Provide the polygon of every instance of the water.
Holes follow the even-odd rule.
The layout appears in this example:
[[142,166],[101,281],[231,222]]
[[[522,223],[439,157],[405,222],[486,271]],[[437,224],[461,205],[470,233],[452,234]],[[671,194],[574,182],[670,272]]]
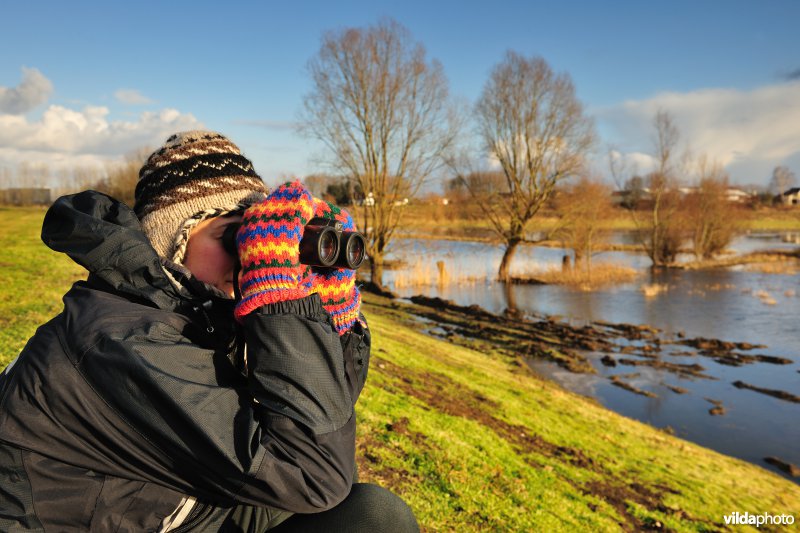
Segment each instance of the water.
[[[594,320],[622,323],[647,324],[662,329],[664,338],[706,337],[768,346],[745,353],[786,357],[794,362],[790,365],[755,363],[738,367],[725,366],[703,356],[671,356],[668,347],[661,360],[685,364],[700,363],[715,380],[680,377],[661,369],[628,366],[606,367],[599,362],[603,354],[588,354],[599,375],[572,374],[548,362],[534,361],[531,367],[573,391],[593,397],[612,410],[660,428],[671,427],[677,435],[716,450],[779,471],[762,460],[771,455],[800,466],[800,405],[752,391],[735,388],[732,383],[738,380],[763,388],[783,390],[800,397],[800,275],[766,274],[740,268],[693,271],[674,270],[650,273],[648,259],[642,254],[611,252],[599,254],[593,261],[622,263],[641,271],[641,277],[634,282],[590,293],[558,286],[516,285],[509,288],[489,280],[495,275],[504,249],[499,246],[471,242],[405,239],[396,243],[392,255],[412,263],[404,269],[386,271],[384,280],[400,297],[422,294],[450,299],[461,305],[477,304],[496,313],[513,306],[525,313],[556,315],[577,325]],[[518,251],[511,272],[517,274],[559,266],[567,251],[556,248],[525,247]],[[429,271],[434,279],[437,261],[445,261],[451,277],[479,279],[471,282],[408,288],[395,286],[418,260],[417,270]],[[738,239],[731,247],[739,253],[760,249],[797,248],[790,234],[752,234]],[[656,394],[658,398],[647,398],[613,386],[608,378],[612,375],[638,373],[625,381]],[[665,284],[669,289],[653,297],[646,297],[640,286],[651,283]],[[721,401],[727,414],[713,417],[707,411],[714,406],[706,398]],[[687,394],[676,394],[667,388],[668,384],[689,390]],[[631,242],[628,235],[615,235],[613,242]]]

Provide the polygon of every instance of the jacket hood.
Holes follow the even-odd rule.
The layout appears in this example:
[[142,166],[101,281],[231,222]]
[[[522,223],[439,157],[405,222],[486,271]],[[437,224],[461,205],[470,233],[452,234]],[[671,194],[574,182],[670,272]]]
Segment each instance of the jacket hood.
[[160,258],[142,231],[138,218],[127,205],[97,191],[86,191],[61,197],[50,207],[44,219],[41,237],[44,243],[53,250],[65,253],[77,263],[118,291],[150,301],[160,308],[173,309],[181,300],[181,296],[164,271]]

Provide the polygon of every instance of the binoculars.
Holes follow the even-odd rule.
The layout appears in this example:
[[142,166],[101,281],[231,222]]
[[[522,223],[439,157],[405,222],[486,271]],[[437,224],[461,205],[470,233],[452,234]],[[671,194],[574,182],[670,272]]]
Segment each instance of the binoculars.
[[[341,222],[320,217],[315,217],[306,224],[299,246],[299,255],[300,263],[311,266],[337,268],[358,269],[366,258],[366,243],[362,234],[355,231],[344,231]],[[222,237],[222,244],[227,253],[238,260],[236,236],[241,224],[231,224],[226,227]]]

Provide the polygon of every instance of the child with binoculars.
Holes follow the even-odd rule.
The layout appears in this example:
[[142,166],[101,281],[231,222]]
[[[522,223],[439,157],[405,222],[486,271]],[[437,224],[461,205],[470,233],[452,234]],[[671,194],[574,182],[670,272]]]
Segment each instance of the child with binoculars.
[[[399,497],[376,485],[356,483],[354,406],[367,376],[371,334],[360,311],[361,297],[355,282],[355,269],[363,258],[363,243],[346,211],[314,197],[298,182],[284,184],[268,194],[251,164],[231,141],[216,132],[195,131],[174,134],[142,166],[133,209],[101,193],[87,191],[57,199],[45,217],[41,237],[50,248],[67,254],[88,270],[87,280],[76,282],[64,297],[64,312],[38,329],[19,356],[0,375],[0,530],[80,531],[419,531],[413,513]],[[307,265],[300,254],[304,233],[317,234],[329,226],[335,235],[314,240],[318,253],[330,259],[333,246],[342,246],[340,262]]]

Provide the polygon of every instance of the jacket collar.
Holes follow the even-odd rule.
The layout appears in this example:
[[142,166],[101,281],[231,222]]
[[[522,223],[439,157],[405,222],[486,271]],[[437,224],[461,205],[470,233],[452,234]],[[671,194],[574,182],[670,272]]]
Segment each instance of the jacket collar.
[[221,295],[205,284],[193,278],[185,268],[160,258],[141,229],[137,216],[127,205],[97,191],[86,191],[61,197],[50,207],[43,222],[42,239],[47,246],[56,251],[65,253],[75,261],[116,291],[151,302],[159,308],[174,309],[183,305],[187,299],[222,300]]

